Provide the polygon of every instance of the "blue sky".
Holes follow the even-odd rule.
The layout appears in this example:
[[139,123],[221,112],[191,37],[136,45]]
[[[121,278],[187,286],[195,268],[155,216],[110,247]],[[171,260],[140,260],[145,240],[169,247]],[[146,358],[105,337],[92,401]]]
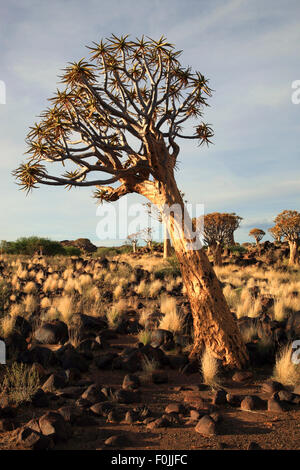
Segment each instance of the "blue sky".
[[[85,46],[111,35],[131,34],[133,38],[144,34],[156,38],[164,35],[182,52],[181,63],[200,71],[210,79],[210,85],[215,91],[204,119],[213,125],[215,133],[214,144],[208,148],[200,148],[191,141],[182,141],[177,181],[190,203],[204,203],[206,212],[235,212],[244,218],[243,225],[236,233],[236,241],[248,241],[248,230],[254,226],[265,229],[271,226],[273,218],[284,209],[299,209],[300,183],[300,105],[291,104],[292,82],[300,78],[299,54],[300,32],[300,3],[296,0],[230,0],[226,1],[210,0],[153,0],[127,1],[109,0],[52,0],[12,0],[1,4],[0,27],[1,60],[0,79],[5,82],[7,91],[6,104],[0,104],[0,140],[1,144],[0,169],[0,199],[1,221],[0,239],[13,240],[21,236],[37,235],[60,239],[89,238],[99,245],[104,243],[97,239],[96,228],[98,221],[95,204],[88,189],[79,189],[68,192],[63,189],[42,187],[26,197],[15,184],[10,172],[22,161],[25,148],[24,140],[29,126],[33,124],[56,88],[60,72],[67,62],[80,59],[89,54]],[[129,196],[129,203],[138,201],[137,196]]]

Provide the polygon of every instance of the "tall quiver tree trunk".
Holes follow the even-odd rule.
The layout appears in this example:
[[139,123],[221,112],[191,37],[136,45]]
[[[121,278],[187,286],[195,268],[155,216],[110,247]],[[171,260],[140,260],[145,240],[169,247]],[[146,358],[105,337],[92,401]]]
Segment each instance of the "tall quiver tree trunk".
[[213,257],[214,265],[217,266],[222,266],[222,247],[220,243],[216,243],[214,247],[213,248]]
[[[164,178],[164,183],[156,184],[150,183],[136,186],[136,191],[145,196],[160,208],[163,214],[166,206],[170,208],[175,206],[181,208],[181,215],[178,210],[170,211],[169,220],[163,215],[164,221],[168,226],[169,232],[176,255],[180,264],[183,281],[190,304],[193,317],[194,335],[194,346],[189,358],[196,358],[200,356],[205,346],[225,365],[241,368],[247,363],[248,357],[245,345],[237,325],[224,297],[221,286],[204,251],[200,246],[200,240],[196,245],[196,249],[191,249],[191,241],[195,237],[191,230],[192,224],[175,181],[172,170]],[[182,212],[184,215],[185,226],[183,226]]]
[[164,223],[164,245],[163,258],[166,259],[171,256],[171,243],[169,235],[168,228],[166,223]]
[[299,249],[298,251],[299,245],[299,240],[293,240],[289,241],[290,254],[289,261],[289,265],[293,266],[294,265],[299,265]]

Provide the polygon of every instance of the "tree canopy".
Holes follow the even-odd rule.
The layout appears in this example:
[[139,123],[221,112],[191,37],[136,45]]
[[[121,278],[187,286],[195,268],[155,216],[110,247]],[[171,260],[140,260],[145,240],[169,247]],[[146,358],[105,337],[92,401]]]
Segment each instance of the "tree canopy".
[[[212,94],[207,79],[199,72],[192,72],[191,67],[181,67],[179,60],[181,53],[163,37],[158,40],[142,37],[133,41],[127,36],[117,37],[113,34],[109,39],[90,45],[90,60],[83,59],[68,64],[60,80],[66,89],[56,91],[50,101],[51,105],[41,115],[41,120],[31,127],[27,137],[29,159],[13,172],[23,190],[29,191],[40,184],[71,187],[97,186],[93,196],[100,200],[112,201],[127,193],[139,191],[139,185],[146,181],[150,185],[156,180],[162,180],[161,165],[174,169],[179,152],[178,139],[196,139],[199,144],[208,143],[213,135],[212,128],[201,120],[203,107],[207,105],[206,98]],[[61,164],[63,173],[59,176],[49,172],[47,162]],[[197,123],[191,131],[184,132],[183,125],[196,119]]]
[[230,244],[233,233],[239,226],[242,218],[234,213],[223,213],[215,212],[213,213],[207,214],[202,217],[203,224],[201,224],[203,232],[203,240],[206,245],[211,246],[215,244],[221,244],[219,245]]
[[265,234],[265,231],[261,229],[257,228],[250,229],[249,236],[254,237],[257,243],[259,243],[261,241]]
[[274,221],[275,225],[270,231],[277,235],[277,237],[281,237],[289,241],[298,241],[300,238],[300,212],[293,210],[285,210],[278,214]]

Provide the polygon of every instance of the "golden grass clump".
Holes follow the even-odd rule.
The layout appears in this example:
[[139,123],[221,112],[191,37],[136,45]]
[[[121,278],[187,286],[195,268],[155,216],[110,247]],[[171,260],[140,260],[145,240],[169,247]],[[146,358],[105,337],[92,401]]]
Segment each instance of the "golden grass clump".
[[75,307],[74,300],[72,296],[63,296],[57,300],[56,307],[62,318],[66,323],[68,323],[75,312]]
[[179,333],[183,328],[184,323],[184,319],[182,315],[177,311],[177,306],[176,299],[168,296],[161,296],[161,305],[160,309],[164,316],[160,321],[159,326],[160,329],[164,329],[170,331],[174,333]]
[[35,282],[31,281],[29,282],[27,282],[23,289],[26,294],[32,294],[36,293],[37,289],[37,286]]
[[216,389],[220,387],[219,367],[218,360],[214,357],[209,349],[206,347],[203,353],[201,359],[200,367],[204,383],[209,386],[213,389]]
[[4,379],[3,385],[10,402],[17,404],[30,401],[31,398],[34,394],[40,387],[40,378],[38,372],[32,367],[22,363],[13,363],[11,366],[7,367]]
[[8,315],[1,319],[1,332],[3,337],[6,338],[10,336],[13,333],[15,325],[15,317]]
[[280,351],[276,358],[276,361],[273,372],[273,379],[285,386],[291,386],[293,387],[300,383],[300,364],[295,364],[293,361],[293,355],[295,352],[291,345],[287,345]]

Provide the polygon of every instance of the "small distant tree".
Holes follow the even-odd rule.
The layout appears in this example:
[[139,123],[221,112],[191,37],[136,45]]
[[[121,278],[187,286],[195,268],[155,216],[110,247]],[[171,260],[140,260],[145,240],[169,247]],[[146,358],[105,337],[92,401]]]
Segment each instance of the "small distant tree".
[[132,245],[133,253],[136,253],[137,245],[139,237],[139,232],[136,233],[128,235],[127,239],[129,240]]
[[288,241],[290,250],[289,265],[299,265],[299,252],[300,230],[300,213],[297,211],[289,210],[285,210],[278,214],[274,221],[275,225],[272,229],[273,233],[278,237],[282,238],[287,241]]
[[148,248],[151,249],[152,247],[153,233],[153,229],[150,227],[144,229],[140,232],[140,236],[145,243],[146,243]]
[[259,244],[262,239],[265,235],[265,231],[264,231],[261,229],[258,228],[254,228],[250,230],[249,235],[250,237],[254,237],[255,241],[256,241],[256,245],[259,246]]
[[224,213],[215,212],[215,213],[208,214],[199,218],[203,220],[203,224],[202,228],[203,232],[203,239],[205,244],[213,254],[213,260],[215,265],[220,266],[222,265],[222,248],[226,245],[232,240],[234,231],[238,228],[240,221],[242,218],[233,213]]

